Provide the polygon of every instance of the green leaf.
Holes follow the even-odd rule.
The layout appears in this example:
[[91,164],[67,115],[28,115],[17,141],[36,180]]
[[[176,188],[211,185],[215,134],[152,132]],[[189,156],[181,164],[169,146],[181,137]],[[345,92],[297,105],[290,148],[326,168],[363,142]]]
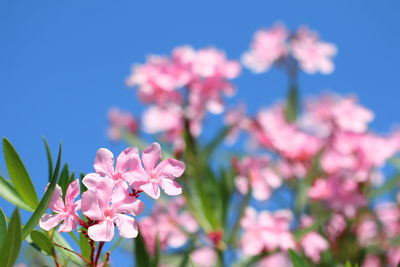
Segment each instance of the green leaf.
[[48,236],[44,233],[36,230],[33,230],[30,234],[30,236],[35,245],[37,246],[44,252],[48,255],[52,255],[53,253],[54,247],[51,241]]
[[69,171],[68,164],[65,164],[61,172],[60,177],[58,183],[59,186],[61,187],[63,195],[63,199],[65,200],[65,197],[67,189],[69,185]]
[[[82,259],[77,255],[69,251],[64,249],[57,246],[55,247],[65,258],[69,259],[79,266],[85,266]],[[73,250],[69,243],[67,242],[59,232],[55,231],[52,237],[52,239],[55,243],[71,250]]]
[[25,202],[32,208],[36,208],[39,202],[39,200],[32,182],[27,170],[21,159],[16,151],[10,142],[4,137],[3,140],[3,146],[4,154],[9,175],[14,185],[16,190]]
[[60,142],[59,152],[55,170],[54,171],[52,178],[43,197],[40,202],[38,206],[28,221],[25,225],[22,231],[22,238],[25,239],[38,223],[41,217],[46,211],[56,186],[60,169],[61,162],[61,158],[62,146]]
[[22,242],[21,235],[21,221],[19,212],[17,207],[11,218],[8,230],[4,237],[0,250],[0,266],[5,267],[12,267],[17,259],[21,246]]
[[43,135],[42,137],[43,141],[44,141],[46,152],[47,157],[48,161],[48,176],[49,182],[51,178],[53,173],[53,164],[51,152],[47,141],[45,137]]
[[7,201],[16,206],[25,210],[33,212],[31,211],[35,210],[29,206],[20,196],[9,180],[4,178],[0,175],[0,197],[4,198]]
[[158,235],[156,235],[155,252],[155,254],[152,260],[152,265],[153,267],[157,267],[159,266],[160,256],[160,243]]
[[189,261],[191,265],[191,267],[195,267],[194,263],[190,254],[188,254]]
[[89,259],[90,257],[91,252],[91,248],[89,242],[89,241],[82,232],[79,235],[79,245],[81,250],[81,254],[84,258]]
[[7,231],[7,219],[4,213],[3,212],[3,211],[0,207],[0,244],[1,244]]
[[134,239],[135,249],[135,256],[136,266],[151,266],[151,263],[152,261],[148,251],[147,250],[144,241],[140,232],[139,232],[138,236]]
[[291,249],[289,249],[289,255],[291,259],[292,263],[294,267],[308,267],[308,265],[304,260],[303,258],[302,258],[298,255]]

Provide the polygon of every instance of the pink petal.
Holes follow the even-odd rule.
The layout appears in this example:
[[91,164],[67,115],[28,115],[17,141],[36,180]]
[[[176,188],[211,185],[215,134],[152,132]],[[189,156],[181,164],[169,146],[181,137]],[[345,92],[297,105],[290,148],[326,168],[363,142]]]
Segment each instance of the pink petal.
[[132,186],[136,189],[138,189],[138,185],[139,186],[145,182],[149,181],[149,177],[142,165],[139,155],[135,155],[132,159],[130,163],[130,172],[125,173],[123,176],[124,180],[125,180]]
[[[53,195],[48,207],[49,208],[54,211],[60,212],[64,212],[63,211],[65,207],[62,196],[62,190],[60,186],[58,185],[56,185]],[[47,188],[46,189],[47,191]]]
[[140,186],[141,191],[142,190],[148,195],[154,199],[159,199],[160,195],[160,191],[157,184],[154,186],[153,187],[153,183],[147,183]]
[[164,178],[163,177],[162,182],[164,192],[168,195],[178,195],[182,193],[182,189],[180,185],[175,181],[170,179]]
[[124,172],[131,167],[131,162],[133,158],[135,155],[139,155],[139,152],[137,147],[130,147],[121,152],[117,159],[116,168],[116,170],[122,173]]
[[135,219],[127,215],[121,214],[117,214],[113,219],[113,220],[117,226],[119,232],[121,237],[128,238],[135,238],[138,234],[138,227],[136,222]]
[[102,179],[100,175],[96,173],[89,173],[82,179],[82,183],[90,190],[95,190],[98,184],[101,180]]
[[88,234],[91,239],[95,241],[111,241],[114,235],[114,224],[112,220],[105,220],[97,224],[93,225],[88,228]]
[[80,187],[79,180],[75,180],[74,182],[70,183],[68,187],[66,192],[65,199],[66,206],[72,206],[73,203],[75,198],[80,194]]
[[84,192],[82,196],[81,207],[82,213],[89,218],[93,220],[102,220],[103,218],[103,214],[101,209],[100,209],[98,201],[96,192],[94,191],[89,190],[89,191]]
[[159,144],[154,142],[154,143],[145,149],[142,154],[142,159],[144,167],[147,173],[150,173],[155,167],[157,163],[161,158],[161,148]]
[[63,223],[60,227],[58,231],[61,232],[69,232],[75,229],[77,226],[78,221],[73,213],[65,218]]
[[97,151],[94,166],[94,168],[99,175],[103,176],[107,176],[111,177],[114,172],[114,157],[112,153],[112,152],[105,148],[101,148]]
[[183,173],[185,169],[185,164],[181,161],[180,161],[173,159],[166,159],[161,162],[156,168],[156,172],[158,177],[163,178],[167,178],[180,177]]
[[129,196],[124,199],[118,202],[113,202],[112,207],[116,213],[121,213],[125,212],[133,215],[136,216],[142,213],[144,206],[143,202],[131,196]]
[[41,218],[39,222],[39,226],[46,231],[48,231],[53,228],[57,226],[63,220],[65,216],[61,214],[52,215],[50,214],[44,214]]
[[108,207],[112,198],[114,186],[114,181],[111,179],[106,177],[100,181],[96,188],[98,202],[100,206],[101,209],[103,210]]

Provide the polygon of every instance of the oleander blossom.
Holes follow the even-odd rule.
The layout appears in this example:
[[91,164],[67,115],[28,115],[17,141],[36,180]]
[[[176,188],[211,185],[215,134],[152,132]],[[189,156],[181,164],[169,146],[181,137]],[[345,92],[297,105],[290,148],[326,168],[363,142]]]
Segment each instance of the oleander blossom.
[[115,107],[109,109],[108,114],[109,127],[108,132],[108,136],[111,140],[116,141],[121,140],[123,136],[123,132],[125,131],[128,133],[132,134],[136,134],[138,130],[138,123],[131,113],[122,111]]
[[133,238],[137,236],[138,232],[138,228],[136,220],[129,215],[138,216],[143,210],[144,206],[142,202],[129,194],[129,191],[117,191],[113,180],[105,176],[96,186],[95,190],[89,190],[83,193],[82,198],[82,213],[90,219],[96,222],[95,224],[88,227],[88,234],[91,239],[95,241],[111,241],[114,235],[114,229],[116,224],[121,236],[125,238]]
[[73,230],[77,227],[78,221],[78,216],[77,212],[81,207],[81,200],[74,202],[75,198],[80,194],[79,180],[75,180],[68,186],[65,197],[65,202],[63,201],[62,194],[62,190],[60,186],[56,185],[55,189],[50,202],[48,208],[52,210],[55,214],[46,214],[42,216],[39,222],[39,226],[43,229],[47,231],[53,228],[58,226],[60,222],[64,221],[63,222],[58,231],[61,232],[69,232]]
[[183,162],[173,159],[166,159],[157,164],[157,162],[161,160],[161,146],[157,143],[153,143],[142,152],[142,159],[143,165],[142,167],[138,152],[135,157],[135,164],[133,168],[131,168],[133,177],[132,187],[142,190],[152,198],[157,199],[160,197],[160,186],[167,195],[178,195],[182,193],[182,188],[175,180],[176,177],[180,177],[183,173],[185,169],[185,165]]

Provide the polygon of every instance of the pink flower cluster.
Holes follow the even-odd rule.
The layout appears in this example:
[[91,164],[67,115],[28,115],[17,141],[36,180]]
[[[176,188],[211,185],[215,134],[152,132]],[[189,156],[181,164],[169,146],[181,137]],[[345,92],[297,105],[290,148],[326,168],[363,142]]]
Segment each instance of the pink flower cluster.
[[197,136],[201,133],[203,119],[207,112],[218,114],[225,110],[222,95],[231,96],[236,92],[229,80],[236,78],[240,74],[241,68],[237,61],[227,60],[224,52],[213,48],[208,48],[196,50],[188,46],[174,48],[171,56],[150,56],[145,64],[133,66],[132,73],[127,79],[127,86],[137,86],[139,97],[144,103],[153,104],[143,116],[145,132],[154,133],[163,132],[165,141],[172,143],[178,151],[184,145],[182,138],[186,120],[188,121],[192,135]]
[[[172,159],[166,159],[157,164],[161,157],[161,149],[159,143],[154,143],[144,150],[141,159],[137,147],[127,148],[118,156],[114,167],[114,156],[108,149],[100,148],[97,152],[94,165],[95,173],[89,173],[81,181],[88,190],[82,193],[82,199],[74,202],[75,198],[81,193],[78,179],[71,183],[66,192],[64,203],[61,188],[57,185],[49,206],[55,214],[45,214],[41,219],[39,224],[41,228],[48,231],[64,221],[59,230],[61,232],[68,232],[74,230],[79,223],[90,239],[94,241],[109,241],[113,238],[116,225],[121,236],[125,238],[135,238],[138,233],[137,223],[133,216],[139,215],[144,210],[144,204],[137,198],[141,191],[156,199],[160,198],[160,186],[167,195],[179,195],[182,189],[175,179],[183,174],[185,166],[183,162]],[[87,217],[88,221],[81,220],[78,213],[79,209]]]
[[295,59],[303,71],[312,75],[318,71],[324,74],[328,74],[332,72],[334,68],[332,61],[332,57],[336,55],[337,49],[335,45],[321,41],[316,33],[312,32],[306,27],[300,27],[297,32],[292,34],[282,25],[276,25],[270,29],[259,30],[255,34],[250,50],[244,53],[242,57],[243,64],[254,72],[259,73],[267,71],[273,65],[280,65],[285,63],[289,57]]
[[127,131],[125,132],[132,134],[136,134],[138,131],[138,124],[132,114],[128,112],[124,112],[114,107],[115,108],[111,108],[108,112],[108,118],[110,126],[108,130],[108,135],[111,140],[116,141],[121,140],[123,135],[123,131]]

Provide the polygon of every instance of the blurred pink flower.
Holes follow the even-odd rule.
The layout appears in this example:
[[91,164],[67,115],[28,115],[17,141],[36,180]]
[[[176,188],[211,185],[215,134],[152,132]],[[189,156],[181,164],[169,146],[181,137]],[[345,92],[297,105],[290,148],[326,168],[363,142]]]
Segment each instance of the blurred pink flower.
[[211,267],[215,266],[217,259],[217,254],[214,249],[213,249],[209,247],[204,247],[197,249],[192,252],[191,255],[193,262],[196,266],[203,267]]
[[131,168],[131,173],[134,178],[132,185],[135,188],[142,190],[152,198],[157,199],[160,197],[160,192],[159,185],[167,195],[178,195],[182,193],[182,188],[175,180],[175,178],[180,176],[184,173],[185,165],[183,162],[173,159],[166,159],[157,164],[157,162],[161,160],[161,148],[158,143],[154,143],[143,151],[142,156],[143,165],[142,167],[138,152],[135,158],[136,162],[135,166]]
[[109,125],[108,134],[109,138],[114,141],[120,140],[122,137],[122,132],[125,131],[132,134],[136,134],[138,130],[138,124],[137,122],[131,113],[127,112],[123,112],[119,110],[120,109],[114,107],[114,108],[109,109],[108,114],[108,118],[110,126]]
[[359,222],[356,226],[356,231],[357,239],[360,245],[366,247],[373,244],[375,242],[378,235],[378,226],[375,221],[371,218],[365,218]]
[[94,190],[89,190],[83,193],[82,198],[82,213],[96,223],[88,227],[88,234],[91,239],[95,241],[111,241],[114,235],[114,224],[116,225],[121,236],[125,238],[133,238],[137,236],[138,232],[138,227],[134,218],[127,214],[138,216],[143,210],[144,206],[142,202],[129,194],[129,191],[122,191],[115,190],[113,179],[106,177],[99,182]]
[[244,65],[255,73],[259,73],[267,71],[269,68],[281,58],[285,57],[287,53],[287,46],[286,42],[289,34],[286,28],[282,25],[278,24],[271,28],[257,31],[254,35],[250,50],[243,54],[241,60]]
[[287,253],[282,252],[278,252],[268,256],[259,261],[257,267],[275,267],[273,266],[280,267],[291,267],[293,266],[289,257],[287,254]]
[[303,249],[306,256],[312,259],[314,263],[319,263],[320,261],[320,254],[321,252],[326,250],[329,248],[329,244],[321,235],[314,231],[312,231],[307,233],[301,238],[300,243],[300,244]]
[[58,231],[61,232],[69,232],[73,230],[77,227],[78,221],[78,216],[77,212],[81,207],[81,200],[74,202],[75,198],[80,194],[79,180],[75,180],[68,186],[65,197],[65,204],[62,197],[62,191],[61,187],[57,184],[53,194],[50,202],[48,207],[56,214],[44,214],[41,218],[39,222],[39,226],[43,229],[47,231],[57,226],[62,221],[64,221],[60,227]]
[[288,210],[280,210],[270,214],[268,211],[263,211],[258,214],[255,209],[248,207],[246,210],[241,222],[244,232],[240,242],[244,253],[248,255],[256,255],[265,250],[268,251],[272,251],[278,248],[286,251],[287,249],[295,247],[295,241],[289,230],[289,223],[292,218],[292,213]]
[[400,211],[399,206],[395,203],[387,202],[385,203],[381,203],[376,206],[375,211],[376,215],[381,223],[383,224],[383,230],[386,235],[390,238],[394,238],[400,234]]
[[306,27],[301,27],[296,34],[291,43],[291,50],[293,57],[299,61],[300,66],[306,73],[313,74],[319,71],[324,74],[328,74],[333,72],[334,68],[333,64],[332,59],[337,53],[337,49],[335,45],[330,43],[323,42],[319,40],[317,34],[312,32]]
[[379,257],[380,256],[374,255],[368,255],[364,260],[361,265],[361,267],[381,267],[381,261]]
[[386,262],[388,267],[397,267],[399,262],[400,262],[400,247],[393,247],[389,249],[386,254],[386,258],[387,262]]
[[230,131],[226,138],[227,143],[231,144],[235,143],[239,135],[241,130],[250,130],[251,126],[251,122],[246,116],[246,107],[244,103],[240,103],[236,108],[227,111],[226,115],[225,113],[224,121],[225,125],[231,127]]
[[336,213],[334,213],[326,225],[325,230],[328,237],[331,241],[333,241],[337,239],[344,231],[346,229],[347,225],[346,221],[343,215]]

